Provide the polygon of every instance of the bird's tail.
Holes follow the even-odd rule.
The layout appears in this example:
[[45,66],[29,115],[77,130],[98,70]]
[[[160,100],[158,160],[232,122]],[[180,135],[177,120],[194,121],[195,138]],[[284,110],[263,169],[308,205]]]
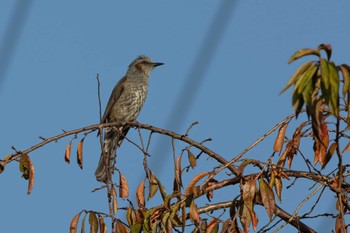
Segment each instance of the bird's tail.
[[117,132],[111,128],[107,128],[105,131],[103,146],[103,151],[101,154],[97,169],[96,168],[95,175],[97,180],[101,182],[106,182],[108,176],[111,178],[114,172],[114,167],[116,160],[116,149],[120,144],[120,139],[121,137],[118,132]]

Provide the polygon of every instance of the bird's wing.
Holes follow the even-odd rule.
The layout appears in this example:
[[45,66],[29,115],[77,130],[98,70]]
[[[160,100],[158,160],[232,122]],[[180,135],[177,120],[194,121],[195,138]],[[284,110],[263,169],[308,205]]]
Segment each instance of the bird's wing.
[[126,78],[126,76],[125,76],[121,79],[120,79],[114,88],[111,95],[106,107],[106,109],[104,113],[103,117],[101,121],[101,123],[106,123],[107,118],[110,113],[113,106],[118,100],[124,91],[124,85]]

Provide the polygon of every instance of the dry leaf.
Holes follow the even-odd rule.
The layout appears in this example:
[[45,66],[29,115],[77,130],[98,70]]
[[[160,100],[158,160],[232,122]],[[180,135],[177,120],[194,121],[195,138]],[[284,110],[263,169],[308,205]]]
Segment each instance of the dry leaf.
[[99,219],[100,233],[107,233],[107,226],[104,221],[102,216],[99,215]]
[[243,201],[247,204],[252,204],[255,196],[256,190],[256,183],[255,179],[252,179],[248,181],[243,185],[242,196]]
[[67,144],[65,151],[65,156],[64,158],[66,163],[69,164],[70,162],[71,149],[71,145],[72,141],[71,140],[69,144]]
[[150,172],[149,183],[149,192],[147,200],[149,200],[155,195],[158,190],[159,186],[154,174],[151,170]]
[[251,221],[251,216],[249,212],[248,206],[243,202],[241,202],[239,209],[239,211],[240,221],[243,228],[243,233],[247,233],[249,232],[249,228]]
[[70,233],[76,233],[77,231],[77,227],[78,223],[81,213],[80,211],[79,213],[74,216],[71,222],[70,227]]
[[186,196],[192,193],[192,190],[195,184],[204,177],[208,175],[210,173],[208,172],[203,172],[198,174],[191,180],[191,182],[190,183],[186,189],[184,193],[184,196]]
[[120,172],[119,173],[120,180],[119,193],[120,198],[124,199],[128,197],[129,195],[128,189],[128,184],[126,179],[124,175]]
[[197,162],[196,159],[196,158],[190,150],[189,149],[187,150],[188,154],[188,158],[190,165],[192,168],[196,167]]
[[207,228],[206,232],[211,232],[215,233],[213,232],[218,232],[219,224],[218,220],[216,219],[212,219],[207,226]]
[[23,154],[23,152],[20,156],[20,161],[19,168],[22,173],[22,177],[27,180],[29,180],[28,183],[27,195],[31,194],[34,184],[34,180],[35,172],[34,167],[31,161],[29,156],[27,154]]
[[175,180],[177,187],[183,187],[182,182],[182,177],[181,164],[182,154],[181,154],[176,161],[175,166]]
[[200,222],[200,217],[198,211],[197,205],[192,200],[190,207],[189,218],[190,216],[190,221],[195,223],[196,226],[198,226]]
[[274,143],[274,147],[273,151],[276,152],[280,152],[282,149],[285,137],[286,130],[288,125],[288,123],[286,123],[282,125],[279,130],[275,141]]
[[96,215],[93,211],[90,211],[89,214],[89,219],[90,229],[90,233],[97,233],[98,231],[98,221]]
[[349,141],[343,150],[342,153],[344,153],[350,150],[350,141]]
[[275,179],[274,185],[278,199],[281,204],[282,202],[281,197],[282,189],[283,185],[282,180],[280,176],[276,176]]
[[77,162],[80,168],[83,169],[83,146],[84,138],[78,143],[77,154]]
[[145,181],[143,180],[139,185],[137,189],[136,196],[136,200],[139,207],[141,209],[145,207],[145,195],[144,191],[145,187]]
[[271,221],[276,207],[274,194],[268,183],[263,179],[259,179],[260,189],[260,191],[262,202]]

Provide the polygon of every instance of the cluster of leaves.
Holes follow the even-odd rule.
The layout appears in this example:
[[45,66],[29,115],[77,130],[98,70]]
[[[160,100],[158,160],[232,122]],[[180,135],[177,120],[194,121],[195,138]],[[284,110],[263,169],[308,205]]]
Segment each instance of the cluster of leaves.
[[[177,139],[185,144],[180,155],[176,157],[173,149],[174,169],[172,190],[166,190],[160,180],[148,166],[149,155],[143,144],[140,131],[141,146],[132,142],[144,155],[143,162],[145,177],[135,191],[137,199],[133,202],[129,200],[129,187],[126,177],[116,168],[120,180],[116,183],[110,181],[95,190],[106,190],[108,195],[109,213],[104,213],[92,210],[83,210],[73,217],[70,227],[71,233],[77,233],[80,219],[81,232],[85,232],[85,219],[89,215],[90,232],[107,233],[106,217],[111,219],[111,232],[186,232],[191,227],[193,232],[248,232],[250,228],[257,232],[258,222],[258,215],[255,210],[257,205],[263,206],[270,221],[259,231],[267,231],[273,228],[272,220],[277,217],[303,232],[315,232],[312,228],[301,222],[303,217],[313,212],[319,201],[315,202],[308,214],[298,216],[298,209],[292,214],[285,213],[277,204],[277,199],[281,204],[283,187],[290,177],[307,179],[322,186],[327,186],[337,199],[337,215],[332,215],[335,219],[335,232],[347,232],[344,216],[350,212],[348,193],[350,186],[346,181],[345,169],[350,165],[343,162],[343,154],[350,149],[350,141],[341,152],[340,139],[350,139],[346,132],[349,127],[350,119],[350,66],[343,64],[338,66],[331,61],[332,49],[330,45],[321,44],[317,49],[301,49],[290,58],[289,63],[309,55],[314,55],[319,58],[302,64],[289,81],[282,92],[293,86],[292,101],[296,113],[282,121],[251,146],[247,148],[240,154],[228,161],[203,145],[188,138],[188,130],[184,136],[162,129],[138,123],[126,123],[133,126],[150,131],[148,145],[154,132],[169,136],[173,142]],[[49,143],[71,135],[75,137],[67,144],[65,152],[65,161],[70,164],[72,141],[79,133],[86,132],[77,147],[77,160],[79,167],[83,169],[83,139],[90,133],[103,128],[117,125],[94,125],[64,133],[49,139],[23,152],[17,152],[0,161],[0,173],[7,163],[15,160],[19,161],[20,169],[24,178],[29,180],[28,193],[32,190],[34,182],[34,167],[28,155],[33,150]],[[250,158],[242,159],[242,156],[279,128],[273,148],[273,154],[266,162]],[[314,145],[313,165],[309,162],[309,158],[303,158],[308,171],[293,170],[293,162],[296,155],[301,152],[301,141],[307,138],[312,138]],[[238,186],[240,192],[234,194],[225,201],[212,203],[214,196],[226,186]],[[204,171],[199,171],[197,164],[204,154],[212,158],[220,164],[219,168],[207,166]],[[305,112],[309,119],[301,123],[288,138],[287,129],[292,119]],[[323,174],[327,164],[332,160],[334,154],[338,155],[338,165],[331,173]],[[146,205],[158,193],[160,197],[157,205],[150,206]],[[196,172],[193,178],[186,182],[182,182],[188,171]],[[215,176],[224,169],[230,172],[226,177],[223,173],[220,179]],[[119,199],[124,200],[128,207],[119,207]],[[202,204],[205,195],[210,204]],[[213,211],[221,211],[221,215],[213,215]],[[273,157],[278,153],[277,162]],[[321,56],[324,51],[327,58]],[[198,149],[198,155],[192,154]]]

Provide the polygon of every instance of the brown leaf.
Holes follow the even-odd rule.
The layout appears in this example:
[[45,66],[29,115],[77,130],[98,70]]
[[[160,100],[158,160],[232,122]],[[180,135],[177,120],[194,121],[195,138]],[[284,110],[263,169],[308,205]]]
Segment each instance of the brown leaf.
[[275,141],[274,143],[274,147],[273,151],[276,152],[280,152],[282,149],[285,137],[285,133],[288,125],[288,123],[286,123],[282,125],[279,130]]
[[119,171],[119,176],[120,180],[119,178],[120,183],[119,190],[119,197],[123,199],[127,198],[129,195],[129,190],[127,181],[124,175],[120,172]]
[[64,158],[66,163],[69,164],[70,164],[71,147],[71,145],[72,141],[69,141],[71,142],[67,144],[65,151],[65,156]]
[[239,165],[238,170],[240,173],[243,173],[245,167],[250,164],[257,164],[257,161],[252,159],[247,159],[245,160]]
[[127,227],[119,220],[117,220],[116,223],[116,231],[114,232],[124,233],[128,233],[129,231]]
[[26,154],[22,153],[20,156],[20,161],[19,168],[22,173],[22,177],[27,180],[29,180],[28,183],[27,195],[31,194],[34,184],[34,180],[35,172],[34,167],[31,161],[29,156]]
[[70,226],[70,233],[76,233],[77,231],[77,227],[80,216],[82,212],[79,212],[79,213],[75,215],[72,219]]
[[191,180],[191,182],[190,183],[186,189],[184,193],[184,196],[186,196],[192,193],[192,190],[195,184],[204,177],[208,175],[210,173],[208,172],[203,172],[198,174]]
[[274,185],[278,199],[281,204],[282,202],[281,197],[282,189],[283,185],[282,180],[280,176],[276,176],[275,178],[275,182]]
[[344,217],[341,217],[341,216],[339,213],[336,219],[335,229],[335,233],[347,233],[346,225],[344,219]]
[[136,200],[139,207],[141,209],[145,207],[145,195],[144,191],[145,187],[145,181],[143,180],[139,185],[137,189],[136,196]]
[[153,172],[151,171],[150,170],[149,185],[149,192],[147,200],[150,200],[153,196],[154,198],[154,196],[158,190],[159,186],[158,187],[158,183]]
[[319,52],[320,50],[324,50],[325,51],[327,55],[327,59],[330,60],[332,52],[332,48],[331,44],[320,44],[318,47]]
[[182,153],[177,159],[175,165],[175,181],[177,186],[179,187],[183,187],[182,182],[182,178],[181,163]]
[[329,138],[327,124],[324,122],[322,122],[320,127],[319,134],[319,138],[315,137],[314,138],[314,163],[316,166],[317,162],[320,162],[323,166],[326,157],[327,155],[327,150],[329,143]]
[[112,199],[113,205],[113,214],[115,215],[117,211],[118,207],[117,198],[117,194],[115,189],[113,185],[110,190],[111,193],[110,194]]
[[343,150],[342,153],[344,153],[350,150],[350,141],[349,141]]
[[90,233],[97,233],[98,231],[98,221],[96,215],[93,211],[90,211],[89,218],[90,229]]
[[190,210],[189,214],[190,220],[191,222],[195,223],[196,226],[198,226],[200,222],[200,217],[198,212],[197,205],[193,202],[195,201],[192,201],[190,206]]
[[107,233],[107,226],[104,221],[102,216],[99,215],[98,217],[99,219],[100,233]]
[[258,217],[254,211],[253,209],[249,208],[249,207],[248,205],[248,210],[251,218],[252,226],[252,227],[255,232],[257,227],[258,221]]
[[219,228],[219,223],[217,219],[212,219],[207,226],[206,232],[215,233],[217,233]]
[[243,201],[247,204],[249,203],[249,204],[253,203],[254,197],[255,197],[256,189],[256,180],[254,179],[252,179],[248,181],[243,185],[242,196]]
[[328,163],[333,155],[337,148],[337,143],[333,143],[329,148],[329,149],[323,162],[324,163],[320,163],[322,164],[322,169],[326,168],[325,167]]
[[187,150],[188,154],[188,158],[190,165],[192,168],[196,167],[196,163],[197,164],[196,158],[189,149]]
[[268,184],[263,178],[259,179],[260,189],[260,191],[262,202],[271,221],[276,207],[274,194],[272,190]]
[[80,168],[83,169],[83,146],[84,138],[78,143],[77,154],[77,162]]
[[131,208],[133,207],[130,207],[127,209],[126,218],[127,219],[129,226],[135,225],[133,224],[136,222],[136,218],[135,211]]
[[161,195],[163,200],[165,200],[166,194],[167,196],[166,191],[164,187],[158,178],[155,176],[155,179],[159,188]]

